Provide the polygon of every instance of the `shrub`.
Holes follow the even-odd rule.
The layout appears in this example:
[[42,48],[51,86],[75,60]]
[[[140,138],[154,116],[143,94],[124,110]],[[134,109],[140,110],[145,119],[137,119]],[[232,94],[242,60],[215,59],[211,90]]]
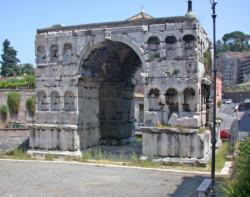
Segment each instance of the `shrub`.
[[217,106],[220,107],[221,107],[222,103],[222,101],[220,99],[217,103]]
[[10,78],[7,82],[7,84],[20,84],[24,83],[24,79],[22,79]]
[[36,95],[33,95],[33,96],[29,98],[26,100],[26,104],[27,108],[31,111],[33,115],[35,114],[36,106],[36,100],[35,102]]
[[180,71],[177,69],[176,68],[173,72],[173,74],[177,75]]
[[235,166],[236,167],[234,176],[231,181],[226,181],[226,186],[224,190],[227,196],[231,197],[246,196],[250,196],[250,137],[247,138],[247,139],[243,141],[239,141],[238,151],[238,155],[236,159]]
[[224,120],[220,117],[216,117],[216,120],[220,120],[222,121]]
[[9,107],[9,108],[12,112],[16,113],[18,112],[20,107],[21,97],[19,93],[17,92],[12,92],[8,94],[7,103]]
[[27,84],[31,86],[32,89],[36,88],[35,87],[35,76],[34,75],[30,76],[31,75],[25,75],[24,77]]
[[5,105],[2,104],[0,108],[0,113],[3,115],[7,115],[8,111],[8,107],[9,106]]

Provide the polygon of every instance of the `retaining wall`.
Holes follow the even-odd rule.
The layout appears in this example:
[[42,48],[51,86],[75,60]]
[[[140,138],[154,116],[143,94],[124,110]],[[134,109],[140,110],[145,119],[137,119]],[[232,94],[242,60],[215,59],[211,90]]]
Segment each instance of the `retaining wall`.
[[20,109],[19,110],[18,114],[14,114],[10,112],[7,116],[2,116],[4,115],[0,114],[0,128],[4,128],[6,124],[10,123],[15,123],[24,124],[29,123],[34,121],[34,117],[29,111],[26,106],[26,100],[30,97],[35,94],[35,91],[33,90],[17,90],[13,89],[3,90],[4,89],[0,90],[0,106],[3,104],[7,105],[7,97],[10,92],[15,92],[13,91],[20,93],[21,97]]
[[10,152],[16,148],[23,148],[28,149],[29,147],[29,129],[0,129],[0,152],[4,152],[6,153]]

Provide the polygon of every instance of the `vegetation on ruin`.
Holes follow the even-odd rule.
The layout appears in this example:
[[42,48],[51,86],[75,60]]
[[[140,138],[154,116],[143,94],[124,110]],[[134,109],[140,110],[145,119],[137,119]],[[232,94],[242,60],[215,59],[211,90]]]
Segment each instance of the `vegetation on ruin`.
[[151,58],[156,59],[156,58],[160,58],[160,54],[159,53],[155,53],[155,54],[151,56]]
[[36,95],[33,95],[33,96],[27,99],[26,101],[26,105],[27,107],[29,111],[30,109],[30,112],[34,115],[35,114],[36,106]]
[[155,127],[160,128],[173,128],[168,125],[163,125],[160,123]]
[[204,52],[204,58],[203,58],[205,69],[205,74],[211,77],[212,75],[212,62],[210,50],[208,48],[208,50]]
[[204,131],[211,130],[207,127],[203,127],[205,128],[199,128],[198,131],[199,129],[199,134],[204,134],[206,132]]
[[174,69],[173,74],[177,75],[180,71],[179,69]]
[[7,103],[9,108],[12,112],[16,113],[18,112],[20,107],[21,97],[19,93],[17,92],[11,92],[10,94],[9,92],[7,99]]
[[225,186],[224,184],[222,188],[226,194],[226,196],[233,197],[237,197],[250,196],[250,138],[249,136],[246,140],[242,141],[238,141],[238,146],[237,151],[238,155],[236,158],[235,163],[234,161],[235,167],[234,172],[230,179],[231,180],[226,181]]
[[0,108],[0,112],[1,114],[6,116],[7,115],[9,110],[7,105],[2,104]]

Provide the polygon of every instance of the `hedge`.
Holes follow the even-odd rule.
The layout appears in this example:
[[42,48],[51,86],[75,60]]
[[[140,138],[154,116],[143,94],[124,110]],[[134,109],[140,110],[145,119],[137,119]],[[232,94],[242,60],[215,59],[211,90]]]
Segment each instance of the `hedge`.
[[18,112],[20,107],[21,97],[19,93],[17,92],[12,92],[8,94],[7,103],[9,108],[12,112],[16,113]]

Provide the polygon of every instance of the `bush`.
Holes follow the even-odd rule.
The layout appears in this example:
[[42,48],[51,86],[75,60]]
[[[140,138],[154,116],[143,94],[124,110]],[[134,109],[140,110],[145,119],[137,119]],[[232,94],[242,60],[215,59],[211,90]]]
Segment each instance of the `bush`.
[[217,103],[217,106],[220,107],[221,107],[222,103],[222,101],[220,99]]
[[33,115],[35,114],[36,106],[36,100],[35,102],[36,95],[33,95],[33,96],[29,98],[26,100],[26,104],[27,108],[31,111]]
[[247,138],[247,139],[243,141],[239,141],[238,151],[238,155],[236,159],[235,166],[236,167],[234,176],[231,181],[227,181],[226,183],[226,187],[224,190],[227,196],[232,197],[237,197],[250,196],[250,137]]
[[12,112],[16,113],[18,112],[20,107],[21,97],[19,93],[17,92],[12,92],[8,94],[7,103],[9,107],[9,108]]
[[7,84],[20,84],[24,83],[24,79],[22,79],[10,78],[7,82]]
[[8,113],[8,107],[9,106],[5,105],[2,104],[0,108],[0,113],[3,115],[7,115]]
[[25,80],[27,84],[31,86],[32,89],[36,88],[35,87],[35,75],[30,76],[32,75],[24,75]]
[[220,117],[216,117],[216,120],[220,120],[222,121],[224,120]]

